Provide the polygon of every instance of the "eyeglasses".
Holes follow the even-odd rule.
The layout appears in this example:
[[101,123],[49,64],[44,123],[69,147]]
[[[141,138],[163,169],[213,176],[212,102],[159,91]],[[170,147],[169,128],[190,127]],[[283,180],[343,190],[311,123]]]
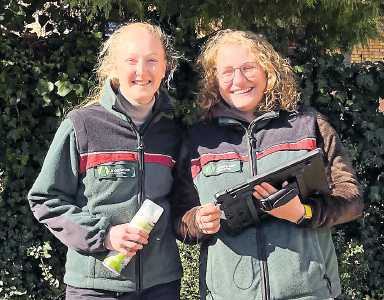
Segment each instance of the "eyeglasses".
[[235,67],[226,67],[222,69],[218,68],[217,71],[217,76],[225,83],[229,83],[233,80],[235,73],[236,70],[239,69],[243,76],[247,78],[249,80],[255,79],[257,76],[258,71],[260,67],[258,63],[254,62],[249,62],[251,63],[246,63],[239,67],[233,68]]

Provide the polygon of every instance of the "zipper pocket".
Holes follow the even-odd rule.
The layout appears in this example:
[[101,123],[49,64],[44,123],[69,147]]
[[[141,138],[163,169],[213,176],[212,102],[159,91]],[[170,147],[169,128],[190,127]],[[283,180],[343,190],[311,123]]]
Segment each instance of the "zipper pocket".
[[329,289],[330,294],[332,294],[332,286],[331,281],[327,275],[328,274],[324,274],[323,278],[326,280],[328,289]]

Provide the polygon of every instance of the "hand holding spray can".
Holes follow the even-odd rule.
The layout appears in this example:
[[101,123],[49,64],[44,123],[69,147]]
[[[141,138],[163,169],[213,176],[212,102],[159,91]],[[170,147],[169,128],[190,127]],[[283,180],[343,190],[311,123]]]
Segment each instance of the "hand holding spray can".
[[[149,234],[160,217],[163,212],[163,208],[150,200],[146,199],[140,208],[132,219],[130,225],[142,230]],[[120,274],[123,268],[128,264],[132,257],[126,256],[119,252],[115,251],[110,251],[110,252],[103,262],[103,265],[111,271],[116,274]]]

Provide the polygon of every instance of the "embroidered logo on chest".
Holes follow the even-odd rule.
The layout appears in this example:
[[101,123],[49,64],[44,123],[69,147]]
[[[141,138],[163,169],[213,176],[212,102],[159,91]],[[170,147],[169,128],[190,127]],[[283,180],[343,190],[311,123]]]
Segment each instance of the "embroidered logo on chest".
[[125,163],[121,164],[117,164],[99,165],[94,168],[94,173],[95,177],[100,178],[98,179],[109,178],[135,178],[136,176],[136,163]]
[[241,165],[242,165],[241,161],[219,161],[217,162],[211,162],[205,165],[202,169],[203,174],[206,176],[213,176],[218,175],[223,173],[227,173],[240,172],[241,170]]

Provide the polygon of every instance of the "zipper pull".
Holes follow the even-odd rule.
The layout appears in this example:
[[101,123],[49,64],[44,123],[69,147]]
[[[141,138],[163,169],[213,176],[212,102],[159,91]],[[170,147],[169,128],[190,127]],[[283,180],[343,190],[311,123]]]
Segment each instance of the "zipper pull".
[[256,148],[256,143],[257,141],[255,137],[250,133],[249,132],[248,136],[251,148],[254,149]]

